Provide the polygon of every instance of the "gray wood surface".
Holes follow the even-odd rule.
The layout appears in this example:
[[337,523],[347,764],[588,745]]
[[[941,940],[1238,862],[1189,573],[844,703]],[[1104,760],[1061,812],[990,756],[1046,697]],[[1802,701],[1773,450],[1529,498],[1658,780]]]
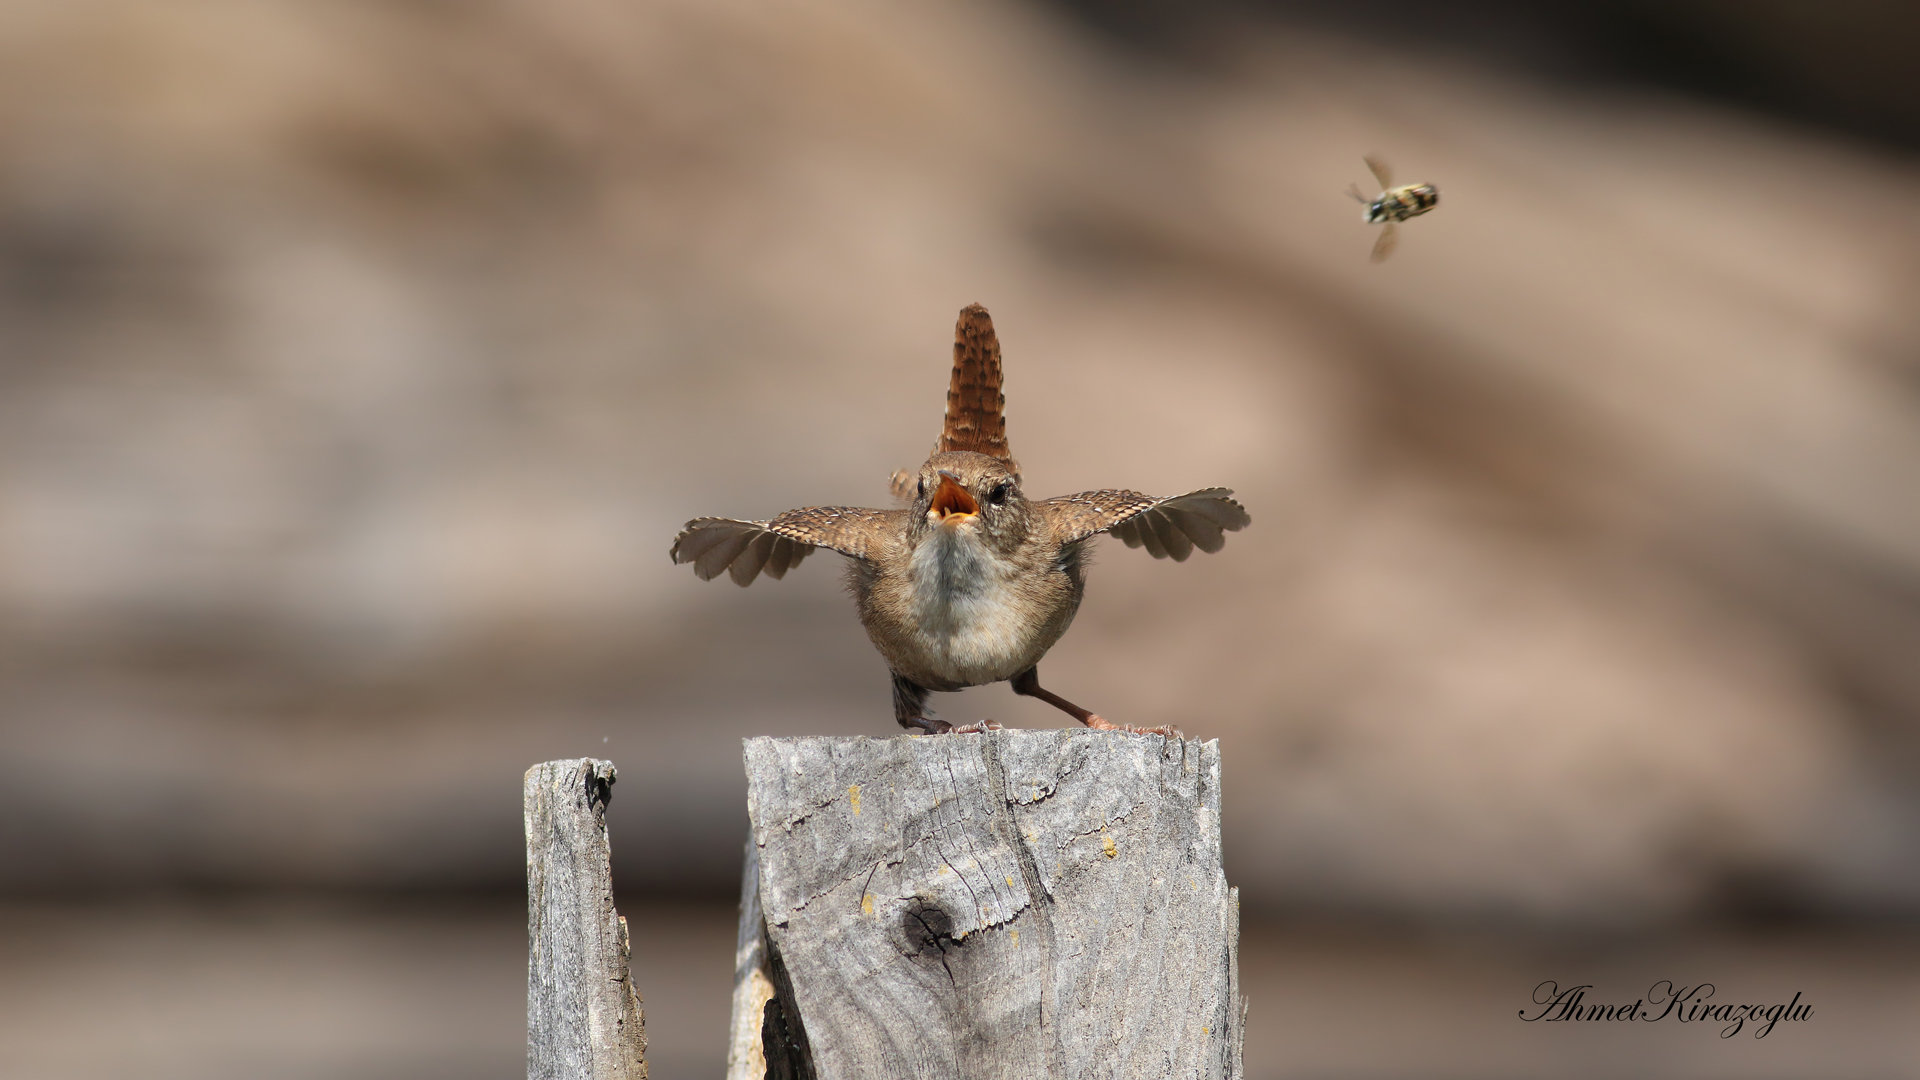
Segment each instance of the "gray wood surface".
[[[1220,760],[1218,744],[1077,728],[898,738],[754,738],[745,744],[752,837],[745,881],[738,988],[770,984],[774,992],[736,990],[735,1051],[743,1050],[753,1001],[763,1001],[762,1046],[771,1054],[774,1020],[785,1023],[784,1062],[768,1061],[766,1074],[836,1078],[1240,1077],[1243,1016],[1237,973],[1238,895],[1224,880],[1219,834]],[[729,1071],[730,1080],[755,1075],[744,1062]]]
[[765,930],[758,899],[758,863],[756,846],[749,840],[745,847],[727,1072],[727,1080],[761,1080],[767,1073],[763,1041],[765,1005],[775,995],[768,964]]
[[527,1022],[529,1080],[646,1080],[645,1035],[640,999],[629,975],[630,943],[625,920],[617,914],[613,903],[609,847],[604,814],[616,775],[612,763],[591,758],[540,763],[525,774],[523,794],[527,847],[529,948]]

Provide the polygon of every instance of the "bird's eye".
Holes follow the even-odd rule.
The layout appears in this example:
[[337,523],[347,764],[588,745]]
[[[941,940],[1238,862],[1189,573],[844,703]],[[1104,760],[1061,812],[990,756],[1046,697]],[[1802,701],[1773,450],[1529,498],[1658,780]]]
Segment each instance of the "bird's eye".
[[918,481],[917,490],[918,497],[924,497],[926,494],[926,487],[924,477]]
[[1011,482],[1003,481],[994,488],[989,496],[990,502],[996,505],[1003,505],[1011,495],[1012,487]]

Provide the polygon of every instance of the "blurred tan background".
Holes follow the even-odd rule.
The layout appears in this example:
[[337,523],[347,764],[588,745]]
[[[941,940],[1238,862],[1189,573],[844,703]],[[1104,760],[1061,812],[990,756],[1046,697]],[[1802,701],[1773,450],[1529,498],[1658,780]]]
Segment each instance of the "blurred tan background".
[[[1920,1076],[1920,498],[1920,90],[1909,61],[1920,18],[1897,4],[1600,3],[1574,15],[1521,4],[880,3],[15,0],[0,6],[0,1066],[7,1077],[510,1077],[522,1069],[521,770],[549,757],[604,755],[621,769],[610,816],[622,906],[634,919],[658,1077],[719,1076],[743,810],[741,736],[893,733],[884,667],[856,624],[830,555],[745,591],[668,565],[666,546],[686,518],[885,500],[887,473],[920,460],[938,429],[955,312],[975,300],[992,309],[1006,353],[1010,435],[1033,493],[1232,485],[1256,521],[1220,554],[1174,565],[1107,543],[1076,627],[1047,659],[1046,684],[1115,718],[1223,740],[1229,877],[1244,889],[1252,1077]],[[1757,1041],[1665,1025],[1598,1034],[1517,1023],[1532,986],[1549,977],[1632,998],[1658,978],[1714,981],[1743,1000],[1809,996],[1817,1019]],[[1345,189],[1371,152],[1444,194],[1382,266]],[[934,700],[946,717],[1052,727],[1060,716],[996,686]]]

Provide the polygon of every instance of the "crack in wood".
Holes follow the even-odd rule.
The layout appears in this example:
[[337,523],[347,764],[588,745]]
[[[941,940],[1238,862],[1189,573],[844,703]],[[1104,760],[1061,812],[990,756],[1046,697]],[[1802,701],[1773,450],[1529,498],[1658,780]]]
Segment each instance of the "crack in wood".
[[[1096,731],[1049,729],[921,739],[752,739],[745,752],[768,951],[784,965],[783,1022],[807,1038],[813,1067],[829,1076],[926,1077],[1016,1076],[1144,1078],[1170,1075],[1225,1080],[1239,1077],[1235,896],[1219,870],[1218,745]],[[1045,873],[1041,864],[1104,829],[1120,843],[1108,858],[1083,847]],[[855,774],[868,798],[855,816],[846,793]],[[816,901],[858,884],[852,904]],[[784,816],[805,815],[801,830],[782,828]]]

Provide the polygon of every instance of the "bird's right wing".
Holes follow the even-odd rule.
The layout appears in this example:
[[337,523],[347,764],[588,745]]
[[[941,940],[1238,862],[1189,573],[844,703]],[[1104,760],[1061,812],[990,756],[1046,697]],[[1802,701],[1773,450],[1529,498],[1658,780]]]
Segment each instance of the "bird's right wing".
[[690,521],[671,547],[670,556],[675,563],[693,563],[697,577],[708,581],[725,571],[741,586],[749,585],[762,570],[777,580],[819,546],[856,558],[867,558],[892,517],[905,512],[848,507],[811,507],[788,511],[764,522],[704,517]]
[[1250,517],[1225,488],[1208,488],[1173,497],[1154,497],[1131,491],[1113,489],[1084,492],[1045,500],[1039,504],[1055,534],[1064,544],[1079,541],[1101,532],[1108,532],[1130,547],[1145,547],[1151,556],[1184,561],[1196,546],[1209,554],[1224,547],[1224,531],[1236,531],[1250,524]]

